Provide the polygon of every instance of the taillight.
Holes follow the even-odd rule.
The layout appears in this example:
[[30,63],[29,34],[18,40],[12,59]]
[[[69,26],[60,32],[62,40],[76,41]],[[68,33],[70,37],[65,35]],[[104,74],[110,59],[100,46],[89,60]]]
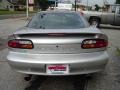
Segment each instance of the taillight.
[[32,49],[33,48],[33,44],[31,40],[17,39],[12,40],[8,41],[8,46],[14,48],[27,49]]
[[101,48],[109,46],[108,45],[108,41],[107,41],[103,39],[87,39],[83,41],[81,47],[84,49],[88,49],[97,48]]

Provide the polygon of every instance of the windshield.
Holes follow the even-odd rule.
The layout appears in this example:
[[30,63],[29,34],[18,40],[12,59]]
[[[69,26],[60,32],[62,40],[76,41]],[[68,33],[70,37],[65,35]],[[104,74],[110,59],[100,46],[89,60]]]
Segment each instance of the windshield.
[[38,14],[32,19],[28,25],[29,28],[41,29],[39,28],[44,29],[74,29],[85,28],[86,26],[86,25],[82,17],[76,13],[40,13]]

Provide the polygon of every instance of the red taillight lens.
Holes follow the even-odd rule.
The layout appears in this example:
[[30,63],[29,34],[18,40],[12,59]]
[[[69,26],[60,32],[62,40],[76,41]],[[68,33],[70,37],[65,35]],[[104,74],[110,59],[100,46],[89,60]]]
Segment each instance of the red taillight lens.
[[14,40],[12,40],[8,41],[8,46],[14,48],[29,49],[32,49],[33,48],[33,44],[32,41],[28,40],[16,39]]
[[100,48],[107,47],[108,46],[108,42],[106,40],[102,39],[87,39],[82,42],[82,46],[80,46],[84,49],[89,49],[96,48]]

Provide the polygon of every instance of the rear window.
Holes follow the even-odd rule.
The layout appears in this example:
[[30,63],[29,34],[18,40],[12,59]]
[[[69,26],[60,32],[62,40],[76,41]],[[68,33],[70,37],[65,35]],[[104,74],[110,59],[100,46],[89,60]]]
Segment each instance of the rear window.
[[32,19],[28,25],[29,28],[42,29],[76,29],[83,28],[87,27],[87,22],[86,24],[84,20],[79,14],[75,13],[40,13],[38,14]]

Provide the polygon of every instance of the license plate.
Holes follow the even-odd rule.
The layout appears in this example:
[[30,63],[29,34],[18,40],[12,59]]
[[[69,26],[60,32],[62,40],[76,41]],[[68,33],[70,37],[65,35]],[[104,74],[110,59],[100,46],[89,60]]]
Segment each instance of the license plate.
[[47,64],[46,69],[47,74],[69,74],[69,65],[48,65]]

